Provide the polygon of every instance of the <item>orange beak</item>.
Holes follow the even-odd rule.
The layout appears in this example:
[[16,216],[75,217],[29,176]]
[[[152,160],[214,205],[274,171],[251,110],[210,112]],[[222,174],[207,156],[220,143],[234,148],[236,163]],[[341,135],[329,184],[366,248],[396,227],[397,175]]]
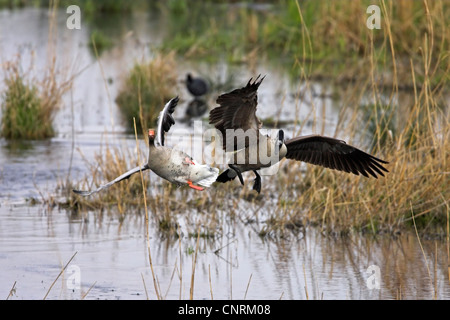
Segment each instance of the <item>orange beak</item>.
[[155,137],[155,130],[153,129],[149,129],[148,134],[149,136],[154,137]]

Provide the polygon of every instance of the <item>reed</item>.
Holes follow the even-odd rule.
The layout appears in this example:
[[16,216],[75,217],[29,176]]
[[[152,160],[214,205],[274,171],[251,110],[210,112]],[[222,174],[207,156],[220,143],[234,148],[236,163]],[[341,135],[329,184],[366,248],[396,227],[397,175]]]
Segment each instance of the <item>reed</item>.
[[92,50],[93,54],[94,55],[98,58],[104,51],[109,49],[113,46],[113,42],[111,38],[106,35],[105,33],[100,30],[96,29],[91,32],[90,40],[90,44],[89,48]]
[[37,87],[26,83],[23,75],[19,74],[18,70],[14,68],[11,70],[7,71],[5,82],[7,89],[4,94],[2,108],[2,117],[1,136],[10,139],[41,139],[50,137],[54,135],[54,131],[52,123],[53,112],[51,107],[43,105]]
[[44,139],[54,136],[53,119],[62,102],[62,95],[70,89],[72,81],[58,82],[56,73],[53,63],[49,68],[42,79],[37,79],[26,72],[21,71],[20,62],[21,56],[19,55],[16,61],[11,61],[3,65],[5,90],[2,95],[1,103],[2,115],[0,136],[9,139]]
[[51,1],[48,3],[49,9],[48,51],[47,64],[40,72],[39,76],[34,74],[33,56],[34,52],[29,53],[31,62],[30,66],[25,71],[22,62],[22,53],[18,53],[14,59],[6,62],[0,66],[4,77],[3,79],[5,87],[0,99],[2,114],[0,136],[9,139],[45,139],[54,136],[53,120],[56,113],[62,104],[63,95],[69,91],[72,85],[75,76],[69,77],[58,64],[56,56],[55,43],[56,27],[55,29],[56,6],[55,2]]
[[[372,92],[373,104],[370,111],[363,112],[363,119],[359,108],[347,109],[340,116],[351,120],[343,127],[336,127],[336,136],[349,136],[360,141],[365,141],[357,138],[364,131],[369,139],[372,152],[390,161],[389,172],[386,177],[376,180],[369,180],[307,165],[307,171],[300,177],[294,173],[299,170],[299,165],[294,163],[285,164],[286,175],[282,176],[283,185],[289,186],[286,190],[286,197],[282,197],[279,202],[286,209],[284,216],[276,215],[276,222],[284,219],[296,221],[298,219],[319,225],[330,232],[338,231],[345,233],[355,230],[373,233],[387,232],[393,234],[412,226],[411,211],[413,212],[415,222],[423,232],[436,232],[445,235],[445,224],[448,211],[445,201],[450,195],[447,185],[450,181],[447,168],[449,159],[449,147],[450,125],[446,109],[448,94],[443,88],[450,71],[446,68],[443,79],[433,64],[443,65],[448,61],[447,52],[433,50],[434,30],[431,23],[427,26],[427,32],[422,36],[420,49],[422,61],[417,66],[413,61],[419,57],[410,60],[410,78],[413,82],[414,94],[411,100],[405,99],[406,95],[398,92],[399,75],[393,70],[392,78],[393,88],[378,88],[375,78],[380,72],[378,66],[383,62],[385,67],[396,64],[398,56],[394,45],[390,45],[391,61],[381,62],[373,49],[367,56],[373,81],[352,88],[344,103],[356,106],[361,106],[360,91]],[[385,33],[388,38],[394,37],[392,30],[388,29]],[[390,17],[386,16],[386,28],[392,25]],[[416,77],[417,72],[424,75],[420,82]],[[369,47],[375,47],[374,42]],[[295,208],[302,208],[301,212]]]
[[[242,188],[238,183],[216,184],[205,192],[197,193],[185,188],[177,188],[151,174],[147,192],[148,212],[164,237],[175,237],[185,234],[195,239],[213,240],[223,235],[224,221],[230,219],[248,226],[262,237],[273,238],[299,236],[307,226],[317,226],[327,233],[345,236],[353,232],[392,235],[415,230],[414,223],[420,233],[447,235],[449,188],[449,175],[450,125],[448,115],[448,81],[450,77],[449,56],[445,45],[448,41],[448,33],[441,14],[449,9],[442,1],[414,3],[410,8],[403,2],[379,2],[383,16],[382,31],[366,29],[351,32],[354,22],[346,15],[365,6],[365,1],[345,2],[330,2],[316,9],[329,14],[323,22],[312,19],[316,1],[294,2],[289,8],[292,21],[296,21],[303,29],[296,29],[299,50],[289,72],[304,81],[306,90],[312,90],[313,70],[322,66],[323,57],[318,51],[326,50],[325,43],[319,44],[320,31],[328,30],[325,26],[336,25],[349,42],[343,48],[354,48],[359,43],[365,50],[358,50],[358,64],[333,79],[337,82],[349,76],[353,81],[344,81],[336,95],[342,100],[336,127],[331,129],[335,136],[390,162],[386,176],[378,179],[370,179],[291,161],[283,161],[277,174],[263,179],[264,188],[261,195],[254,194],[249,184]],[[116,206],[121,213],[142,209],[140,179],[132,178],[128,181],[120,183],[92,199],[83,199],[70,195],[69,205],[90,210]],[[91,171],[83,186],[98,185],[114,178],[137,164],[129,164],[130,152],[108,147],[87,166]],[[255,16],[251,18],[246,33],[255,42],[262,41],[258,32],[269,32],[262,24],[267,23]],[[317,133],[323,130],[327,122],[324,111],[318,114],[319,106],[313,105],[311,115]],[[146,94],[144,76],[136,76],[134,90],[130,90],[130,96],[141,97],[143,107]],[[408,41],[398,39],[412,28],[417,32],[417,37]],[[305,122],[295,121],[294,134],[302,134]],[[299,108],[305,98],[299,94],[294,107]],[[154,64],[171,61],[161,55]],[[408,22],[399,30],[402,22],[416,20],[418,25]],[[324,34],[322,38],[336,40],[330,34]],[[154,105],[159,109],[165,102],[161,100]],[[157,113],[154,108],[148,115],[155,117]],[[413,53],[405,63],[405,53]],[[290,20],[277,21],[287,24]],[[139,111],[133,114],[138,118]]]
[[133,116],[137,121],[137,127],[141,129],[147,128],[155,125],[160,108],[169,100],[177,95],[175,90],[177,82],[176,65],[174,51],[166,54],[157,54],[151,61],[142,63],[136,63],[124,81],[123,86],[116,99],[118,105],[130,130],[133,128]]

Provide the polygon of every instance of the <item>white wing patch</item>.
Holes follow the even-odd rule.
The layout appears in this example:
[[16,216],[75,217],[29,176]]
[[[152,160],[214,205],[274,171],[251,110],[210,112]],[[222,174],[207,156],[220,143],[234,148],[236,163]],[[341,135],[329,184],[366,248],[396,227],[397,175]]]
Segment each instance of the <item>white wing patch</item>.
[[219,174],[219,169],[212,167],[208,165],[198,165],[197,163],[195,164],[199,166],[199,171],[200,179],[198,180],[192,181],[196,184],[206,187],[210,187],[216,180]]

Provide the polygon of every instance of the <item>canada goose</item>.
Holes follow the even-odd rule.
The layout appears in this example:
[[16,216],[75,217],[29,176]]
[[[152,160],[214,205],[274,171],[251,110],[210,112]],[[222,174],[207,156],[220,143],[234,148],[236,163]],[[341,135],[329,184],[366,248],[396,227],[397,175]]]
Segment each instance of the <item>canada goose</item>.
[[204,187],[210,187],[216,179],[220,170],[216,168],[200,164],[187,154],[181,151],[172,149],[164,146],[164,135],[171,127],[175,122],[172,115],[179,100],[177,97],[170,100],[165,106],[158,119],[157,136],[154,129],[149,129],[148,138],[149,136],[149,155],[147,163],[139,167],[132,169],[113,180],[92,191],[86,191],[74,190],[72,191],[83,196],[87,196],[100,191],[116,183],[129,178],[132,174],[149,169],[159,176],[179,186],[187,184],[191,188],[198,190],[204,190]]
[[[222,146],[224,150],[233,152],[233,158],[228,164],[229,168],[220,174],[216,181],[224,183],[234,179],[237,175],[243,186],[244,182],[241,172],[252,171],[257,175],[254,181],[253,189],[259,193],[261,189],[261,178],[257,171],[262,168],[269,167],[285,158],[301,161],[357,175],[361,174],[368,178],[368,173],[377,179],[377,174],[384,176],[382,171],[389,172],[381,164],[389,163],[347,144],[343,140],[317,135],[300,136],[285,141],[283,129],[278,131],[278,135],[275,139],[260,133],[262,124],[256,115],[257,103],[257,90],[264,78],[259,76],[253,82],[251,78],[245,87],[220,95],[216,102],[220,105],[209,112],[209,121],[223,136]],[[265,154],[271,161],[260,158]],[[252,144],[251,137],[255,137]]]
[[203,79],[199,77],[194,78],[189,72],[186,77],[186,85],[189,92],[195,97],[199,97],[204,95],[208,92],[209,88],[208,83]]

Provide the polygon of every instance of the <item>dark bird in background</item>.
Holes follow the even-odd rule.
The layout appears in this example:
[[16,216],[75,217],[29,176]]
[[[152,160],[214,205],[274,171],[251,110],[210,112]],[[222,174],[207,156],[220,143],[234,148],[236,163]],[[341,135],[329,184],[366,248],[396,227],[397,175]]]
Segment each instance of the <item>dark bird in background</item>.
[[186,77],[186,85],[189,92],[195,97],[200,97],[205,95],[209,90],[209,86],[207,82],[203,79],[199,77],[193,77],[189,72]]
[[[276,138],[261,134],[259,130],[262,124],[256,115],[257,103],[257,90],[264,78],[258,76],[254,81],[250,79],[246,86],[221,95],[216,101],[219,106],[209,112],[209,121],[223,136],[222,146],[225,152],[233,152],[233,158],[228,164],[229,168],[219,175],[216,181],[224,183],[232,180],[237,176],[243,186],[244,182],[241,172],[253,171],[256,176],[254,182],[253,189],[259,193],[261,189],[261,178],[257,170],[271,166],[284,158],[300,161],[357,175],[361,174],[367,177],[372,176],[377,178],[377,174],[383,176],[383,172],[389,171],[381,165],[388,163],[344,142],[346,141],[319,135],[300,136],[285,141],[283,130],[279,130]],[[262,147],[269,158],[276,160],[268,162],[260,160],[260,151]],[[235,133],[238,128],[240,133],[245,132],[243,136]],[[257,138],[252,141],[248,137],[252,135]]]

